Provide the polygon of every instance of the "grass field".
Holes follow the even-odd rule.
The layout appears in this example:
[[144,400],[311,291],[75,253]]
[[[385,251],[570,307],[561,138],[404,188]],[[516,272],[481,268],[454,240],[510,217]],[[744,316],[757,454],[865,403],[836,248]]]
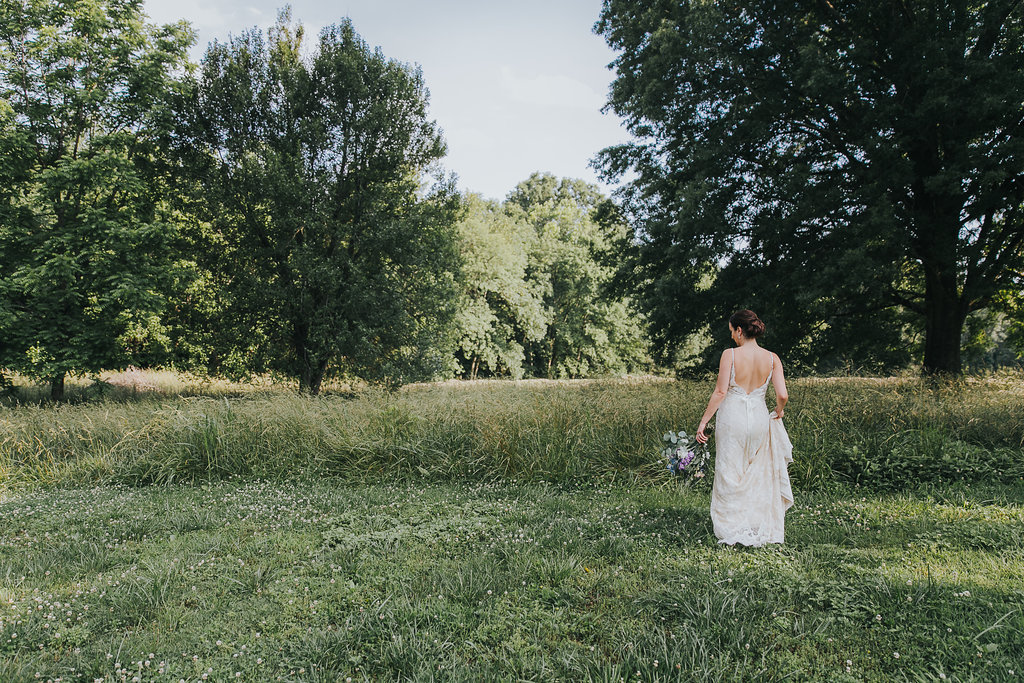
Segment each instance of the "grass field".
[[914,380],[794,380],[787,423],[796,446],[793,473],[796,501],[788,516],[785,546],[737,550],[716,545],[708,517],[709,491],[681,489],[660,470],[656,451],[661,431],[696,423],[710,385],[652,380],[431,386],[310,399],[278,391],[186,397],[147,391],[65,406],[14,405],[0,414],[0,681],[134,681],[536,680],[541,681],[810,680],[1016,680],[1024,668],[1024,415],[1019,377],[933,388]]
[[[61,405],[27,404],[0,411],[0,485],[9,489],[85,482],[139,484],[211,481],[238,474],[275,478],[304,474],[374,482],[381,477],[434,480],[572,480],[661,475],[656,456],[660,435],[669,428],[695,429],[712,387],[708,382],[638,379],[568,382],[491,382],[413,386],[395,394],[369,390],[310,398],[270,387],[237,394],[222,386],[209,387],[211,395],[176,396],[157,389],[129,393],[124,388],[105,400]],[[786,423],[798,455],[790,470],[796,486],[805,490],[840,482],[898,489],[923,482],[976,481],[1020,482],[1024,476],[1024,375],[932,386],[919,379],[807,379],[791,381]]]
[[0,656],[0,680],[164,681],[501,680],[940,680],[1014,680],[1024,663],[1024,494],[1020,487],[967,487],[911,494],[803,493],[789,515],[786,546],[744,550],[716,546],[707,516],[708,494],[667,487],[524,484],[345,485],[330,481],[278,482],[244,479],[199,486],[69,489],[21,494],[0,503]]

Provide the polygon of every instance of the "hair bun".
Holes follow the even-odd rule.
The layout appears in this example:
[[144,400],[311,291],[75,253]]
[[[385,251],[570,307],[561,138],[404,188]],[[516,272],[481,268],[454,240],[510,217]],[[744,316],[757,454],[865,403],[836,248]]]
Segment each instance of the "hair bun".
[[730,317],[729,322],[734,328],[739,328],[744,337],[752,338],[756,338],[762,335],[766,331],[766,327],[762,320],[752,311],[748,309],[743,309],[735,313]]

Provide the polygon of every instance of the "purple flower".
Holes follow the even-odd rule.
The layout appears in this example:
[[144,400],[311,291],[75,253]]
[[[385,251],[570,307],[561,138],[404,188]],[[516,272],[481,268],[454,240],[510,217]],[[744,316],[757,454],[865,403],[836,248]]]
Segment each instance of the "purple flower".
[[689,451],[683,458],[681,462],[681,469],[684,468],[691,463],[694,457],[694,451]]

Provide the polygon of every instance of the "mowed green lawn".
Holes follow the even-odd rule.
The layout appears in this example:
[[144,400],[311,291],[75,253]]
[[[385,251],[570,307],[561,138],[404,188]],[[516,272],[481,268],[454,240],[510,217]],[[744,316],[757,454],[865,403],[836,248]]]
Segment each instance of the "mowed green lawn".
[[716,545],[708,516],[709,494],[655,481],[580,484],[520,483],[345,483],[337,479],[271,480],[235,477],[202,485],[130,488],[121,486],[45,489],[9,494],[0,503],[0,681],[136,681],[536,680],[543,681],[792,680],[1015,680],[1024,670],[1024,486],[936,486],[911,493],[874,494],[848,486],[797,492],[784,546],[740,550]]

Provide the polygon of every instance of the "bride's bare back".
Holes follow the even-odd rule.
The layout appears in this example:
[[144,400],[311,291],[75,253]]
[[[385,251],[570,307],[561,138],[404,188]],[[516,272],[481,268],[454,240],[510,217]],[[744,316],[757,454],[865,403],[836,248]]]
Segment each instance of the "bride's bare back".
[[[732,388],[750,395],[762,388],[770,381],[775,390],[776,402],[774,416],[781,419],[788,396],[782,363],[777,355],[760,347],[755,338],[764,332],[764,325],[751,310],[736,312],[730,320],[729,326],[731,338],[737,346],[723,351],[719,363],[719,370],[716,385],[697,430],[696,437],[699,443],[707,443],[706,426]],[[750,328],[745,335],[742,325],[746,325]]]
[[747,344],[733,350],[735,364],[734,369],[734,382],[749,394],[765,384],[771,372],[773,364],[772,353],[754,344]]

